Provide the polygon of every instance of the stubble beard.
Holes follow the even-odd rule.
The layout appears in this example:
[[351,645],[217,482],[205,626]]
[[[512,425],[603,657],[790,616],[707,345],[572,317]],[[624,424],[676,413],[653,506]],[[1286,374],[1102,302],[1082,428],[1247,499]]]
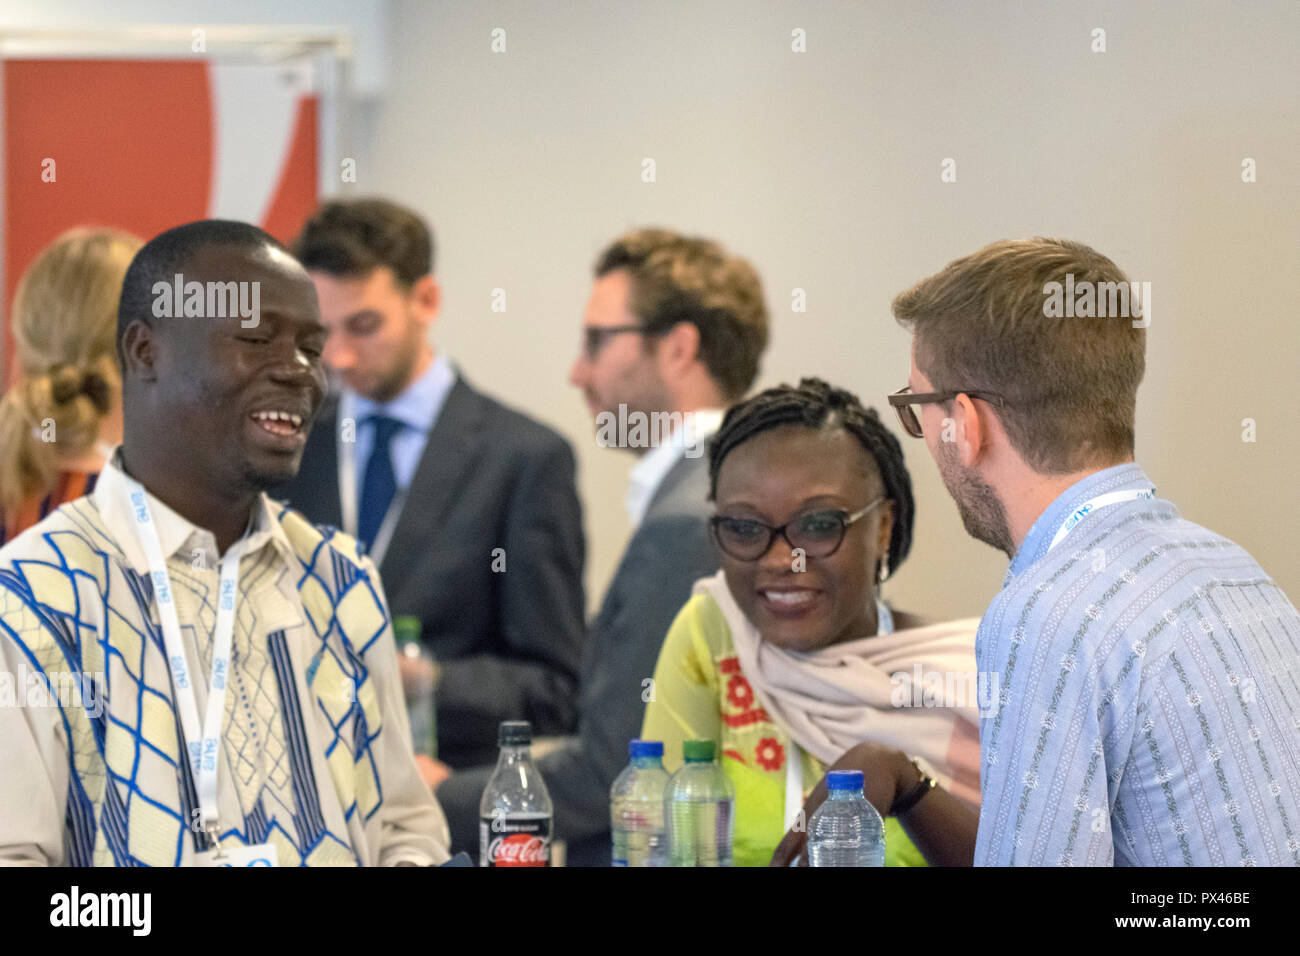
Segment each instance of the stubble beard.
[[413,351],[406,356],[381,380],[373,393],[367,397],[378,403],[386,403],[398,398],[412,382],[414,370],[419,359],[418,342]]
[[956,449],[949,443],[940,442],[937,462],[942,480],[956,503],[965,529],[972,537],[1006,553],[1009,559],[1014,556],[1015,548],[1011,538],[1005,507],[993,488],[971,471],[962,467],[958,461]]
[[[667,412],[672,402],[667,389],[655,374],[647,372],[643,369],[638,369],[627,380],[620,383],[617,395],[598,395],[598,414],[608,414],[618,419],[620,405],[625,405],[628,417],[636,414],[645,416],[648,421],[653,421],[653,414]],[[647,449],[633,449],[640,455]]]

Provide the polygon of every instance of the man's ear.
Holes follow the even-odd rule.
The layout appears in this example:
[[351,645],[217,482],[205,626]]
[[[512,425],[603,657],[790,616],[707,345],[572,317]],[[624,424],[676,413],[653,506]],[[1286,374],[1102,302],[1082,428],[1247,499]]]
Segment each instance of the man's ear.
[[954,423],[954,443],[957,449],[961,463],[965,468],[970,468],[977,464],[987,449],[991,437],[989,420],[985,416],[992,414],[986,406],[977,405],[968,395],[961,393],[954,399],[952,416]]
[[441,294],[440,286],[433,274],[427,274],[416,281],[411,288],[410,301],[417,317],[426,330],[431,326],[436,319],[440,308]]
[[133,377],[148,381],[154,381],[157,377],[155,365],[157,338],[156,330],[143,320],[135,319],[127,327],[122,338],[122,356],[124,367],[124,379]]
[[700,333],[698,327],[690,322],[683,321],[676,324],[660,337],[658,356],[661,372],[671,372],[681,375],[700,355]]

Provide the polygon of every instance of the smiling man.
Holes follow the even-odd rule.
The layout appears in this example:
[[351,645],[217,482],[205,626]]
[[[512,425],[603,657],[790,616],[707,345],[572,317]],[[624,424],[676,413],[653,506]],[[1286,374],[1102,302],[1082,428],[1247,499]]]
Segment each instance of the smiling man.
[[[104,469],[92,495],[70,502],[0,550],[0,667],[19,686],[61,686],[74,673],[94,698],[33,705],[0,707],[0,863],[63,865],[389,865],[438,863],[447,858],[445,820],[414,765],[384,594],[374,566],[347,536],[326,533],[271,501],[264,490],[295,476],[324,389],[321,352],[326,337],[311,280],[282,246],[255,226],[204,220],[164,232],[139,251],[125,277],[119,310],[118,349],[124,372],[124,443]],[[256,310],[207,310],[203,288],[255,289]],[[180,274],[197,295],[179,314],[158,307],[158,289]]]

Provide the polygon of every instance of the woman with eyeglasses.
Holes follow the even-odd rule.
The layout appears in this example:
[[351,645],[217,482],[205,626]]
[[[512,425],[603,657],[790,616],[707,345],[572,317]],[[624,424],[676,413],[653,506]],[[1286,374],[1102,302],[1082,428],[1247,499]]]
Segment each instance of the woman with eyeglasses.
[[[898,441],[854,395],[815,379],[772,388],[730,409],[709,447],[713,536],[720,558],[720,573],[700,581],[671,627],[659,656],[641,737],[664,742],[667,769],[680,765],[683,740],[711,739],[736,792],[733,856],[736,865],[766,865],[788,829],[798,823],[804,801],[829,767],[853,748],[865,745],[915,757],[917,786],[932,778],[974,809],[979,801],[978,703],[974,690],[976,618],[932,624],[891,608],[880,598],[879,585],[899,567],[910,549],[913,513],[911,486]],[[866,794],[885,818],[886,865],[926,865],[890,812],[920,792],[898,792],[893,781],[867,775]]]

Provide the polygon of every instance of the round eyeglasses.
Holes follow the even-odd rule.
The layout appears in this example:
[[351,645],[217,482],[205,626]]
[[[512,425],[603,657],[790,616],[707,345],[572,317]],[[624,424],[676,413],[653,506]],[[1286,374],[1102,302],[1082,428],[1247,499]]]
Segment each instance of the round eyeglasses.
[[718,545],[727,555],[741,561],[756,561],[765,555],[778,535],[782,537],[792,549],[800,549],[806,557],[817,558],[829,557],[838,550],[849,527],[887,499],[883,495],[853,514],[839,509],[819,510],[798,515],[782,526],[774,527],[754,519],[717,515],[711,518],[710,525],[713,536]]

